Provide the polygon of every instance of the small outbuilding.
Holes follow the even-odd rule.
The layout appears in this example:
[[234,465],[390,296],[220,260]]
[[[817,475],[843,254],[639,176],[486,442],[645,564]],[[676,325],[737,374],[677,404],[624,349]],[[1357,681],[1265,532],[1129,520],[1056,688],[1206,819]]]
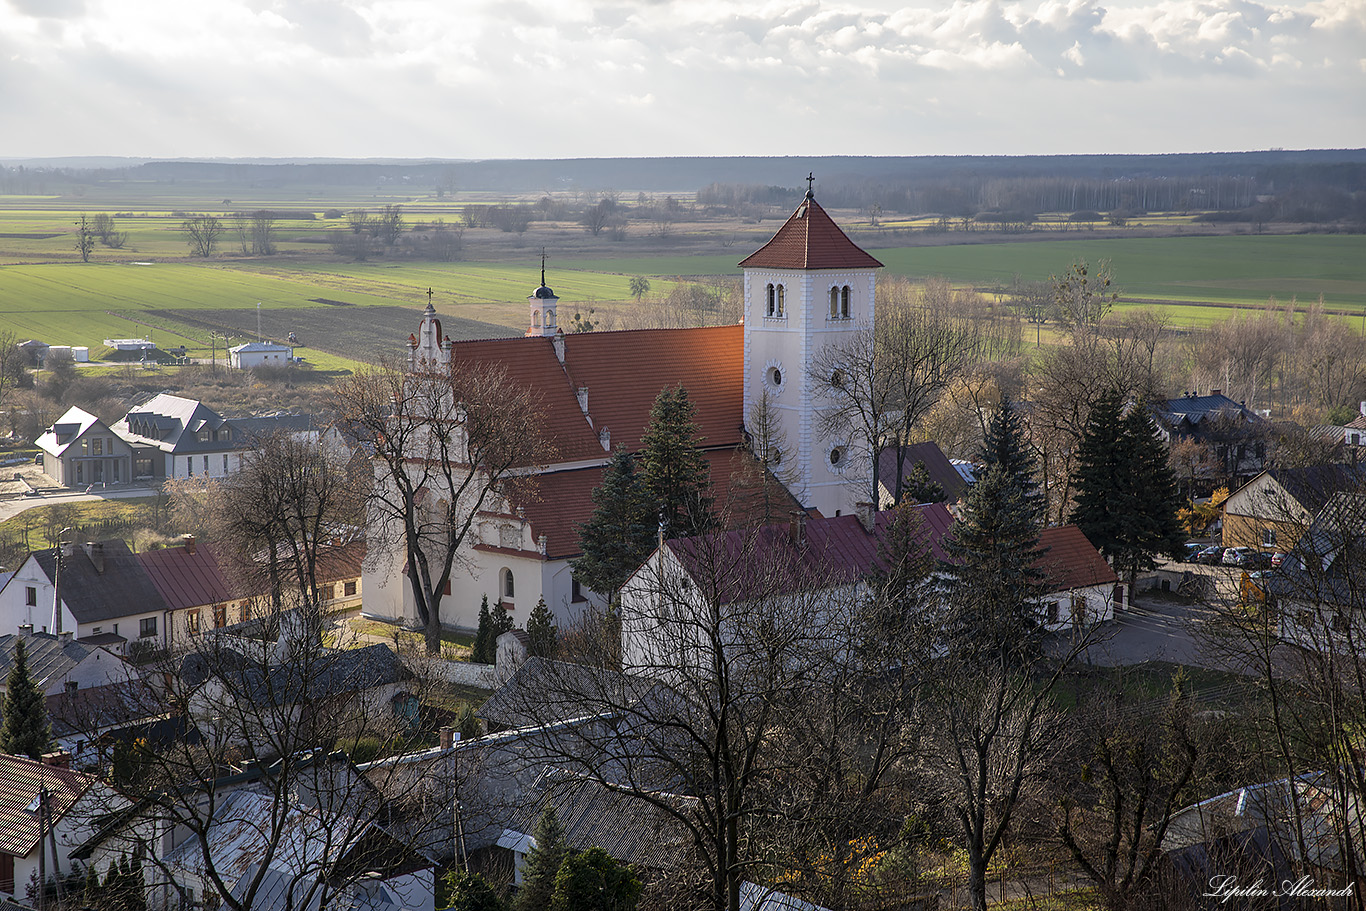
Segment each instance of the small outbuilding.
[[293,350],[291,346],[277,344],[272,342],[250,342],[229,349],[230,364],[233,369],[250,369],[261,366],[286,366],[293,363]]

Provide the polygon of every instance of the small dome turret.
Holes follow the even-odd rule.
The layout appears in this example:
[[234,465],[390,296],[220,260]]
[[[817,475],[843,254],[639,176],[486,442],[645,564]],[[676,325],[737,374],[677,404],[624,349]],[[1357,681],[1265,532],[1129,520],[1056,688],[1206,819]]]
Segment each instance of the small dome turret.
[[557,299],[555,294],[552,289],[543,284],[534,291],[534,297],[538,299]]

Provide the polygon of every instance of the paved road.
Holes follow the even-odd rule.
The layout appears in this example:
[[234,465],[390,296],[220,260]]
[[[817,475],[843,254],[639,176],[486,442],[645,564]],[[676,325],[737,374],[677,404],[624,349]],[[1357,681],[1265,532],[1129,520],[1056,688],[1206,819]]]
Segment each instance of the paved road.
[[85,502],[106,499],[149,497],[156,493],[156,489],[149,487],[117,487],[88,494],[80,491],[63,491],[45,494],[41,496],[21,496],[0,501],[0,521],[5,521],[31,508],[66,503]]

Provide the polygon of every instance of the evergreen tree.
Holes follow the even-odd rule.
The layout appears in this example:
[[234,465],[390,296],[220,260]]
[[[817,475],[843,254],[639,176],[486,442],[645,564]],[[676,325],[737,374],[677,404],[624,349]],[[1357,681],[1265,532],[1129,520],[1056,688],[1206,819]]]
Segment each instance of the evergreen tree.
[[514,629],[515,624],[512,617],[500,599],[491,611],[490,664],[496,660],[497,646],[497,640],[501,635]]
[[907,647],[916,647],[916,631],[923,628],[924,611],[932,600],[929,583],[933,563],[920,510],[908,500],[904,499],[892,512],[878,543],[877,559],[869,579],[876,594],[868,624],[864,631],[864,651],[874,663],[873,655],[882,652],[887,665],[893,666],[903,662]]
[[535,845],[526,853],[522,885],[513,904],[514,911],[545,911],[550,904],[555,885],[556,876],[568,852],[563,829],[554,806],[547,802],[533,830]]
[[709,468],[698,445],[694,408],[684,387],[680,386],[660,391],[651,410],[649,424],[642,438],[641,464],[645,486],[656,506],[667,537],[686,536],[701,533],[712,525],[712,500],[707,494],[709,487]]
[[635,911],[643,886],[634,867],[620,864],[602,848],[592,847],[582,852],[572,853],[566,857],[556,875],[550,911]]
[[1156,566],[1155,555],[1177,556],[1186,538],[1178,518],[1181,503],[1176,479],[1147,408],[1135,405],[1126,416],[1117,392],[1109,392],[1093,408],[1079,446],[1075,505],[1071,519],[1132,587],[1139,571]]
[[542,597],[529,615],[526,625],[526,631],[528,638],[528,651],[531,656],[550,658],[555,656],[558,645],[558,631],[554,624],[552,615]]
[[1016,479],[1003,465],[989,467],[968,490],[961,516],[952,525],[943,545],[948,558],[941,568],[945,578],[949,614],[945,627],[950,652],[959,657],[974,654],[1002,660],[1011,665],[1025,664],[1037,657],[1041,634],[1039,600],[1042,594],[1042,576],[1036,565],[1041,555],[1038,547],[1039,531],[1033,507],[1029,504]]
[[948,499],[944,487],[932,479],[924,462],[918,460],[903,481],[901,502],[910,504],[939,503]]
[[496,657],[496,635],[494,631],[494,622],[490,609],[487,593],[482,599],[478,617],[478,624],[475,638],[472,647],[471,659],[474,663],[487,664],[493,663]]
[[449,911],[503,911],[505,906],[489,883],[480,874],[473,874],[461,869],[446,874],[446,884],[449,891]]
[[1022,492],[1025,502],[1032,511],[1036,524],[1042,523],[1045,505],[1036,476],[1036,462],[1026,443],[1023,422],[1017,410],[1003,397],[988,426],[979,458],[984,471],[998,465]]
[[658,509],[635,466],[635,459],[622,447],[618,447],[604,471],[602,482],[592,493],[594,512],[588,521],[579,527],[583,555],[572,563],[574,576],[581,584],[611,599],[624,582],[646,559],[657,544]]
[[52,740],[51,729],[43,695],[29,675],[27,655],[23,640],[16,640],[14,665],[8,677],[4,708],[3,724],[0,728],[0,752],[25,756],[38,761],[49,748]]

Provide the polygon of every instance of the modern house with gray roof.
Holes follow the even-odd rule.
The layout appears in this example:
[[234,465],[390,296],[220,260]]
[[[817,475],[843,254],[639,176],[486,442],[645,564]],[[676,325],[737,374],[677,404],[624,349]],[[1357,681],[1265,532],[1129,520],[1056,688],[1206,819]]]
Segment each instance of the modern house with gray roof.
[[36,440],[36,444],[42,452],[43,472],[65,487],[83,487],[94,484],[117,484],[133,480],[133,451],[131,446],[95,415],[74,406]]

